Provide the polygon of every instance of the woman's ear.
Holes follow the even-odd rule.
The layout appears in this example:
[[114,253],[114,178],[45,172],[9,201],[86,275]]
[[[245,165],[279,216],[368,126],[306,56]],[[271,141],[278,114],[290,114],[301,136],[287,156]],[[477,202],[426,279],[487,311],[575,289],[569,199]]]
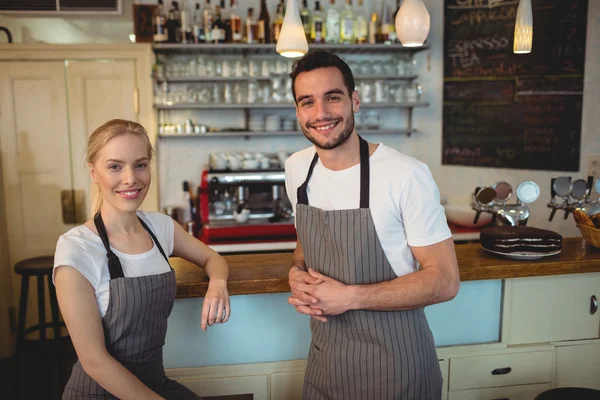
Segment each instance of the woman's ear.
[[93,165],[88,163],[88,166],[90,170],[90,175],[94,184],[95,184],[99,183],[97,181],[96,173],[95,169]]

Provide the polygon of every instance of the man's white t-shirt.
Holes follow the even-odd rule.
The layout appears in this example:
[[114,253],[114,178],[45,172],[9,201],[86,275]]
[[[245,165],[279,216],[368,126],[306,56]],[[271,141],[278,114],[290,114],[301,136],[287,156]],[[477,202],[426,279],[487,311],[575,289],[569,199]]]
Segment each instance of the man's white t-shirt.
[[[416,271],[418,266],[409,246],[426,246],[440,242],[451,237],[443,207],[440,203],[439,192],[428,167],[423,163],[380,143],[370,158],[370,208],[376,231],[386,256],[397,277]],[[328,170],[319,159],[315,167],[307,188],[309,205],[327,211],[359,208],[360,198],[360,164],[340,171]],[[316,151],[314,146],[292,154],[285,164],[286,190],[295,214],[297,199],[297,189],[306,179],[309,167]]]
[[[110,276],[106,251],[100,237],[85,226],[81,225],[70,230],[59,237],[56,248],[54,260],[54,272],[58,266],[66,266],[74,268],[82,274],[90,283],[94,289],[99,310],[100,316],[104,317],[108,307],[109,297],[109,286]],[[170,271],[170,267],[155,244],[152,249],[144,253],[136,254],[125,254],[111,247],[112,251],[118,256],[125,277],[135,277],[159,274]],[[162,213],[138,211],[137,215],[145,222],[155,235],[166,255],[172,254],[174,243],[174,224],[172,218]]]

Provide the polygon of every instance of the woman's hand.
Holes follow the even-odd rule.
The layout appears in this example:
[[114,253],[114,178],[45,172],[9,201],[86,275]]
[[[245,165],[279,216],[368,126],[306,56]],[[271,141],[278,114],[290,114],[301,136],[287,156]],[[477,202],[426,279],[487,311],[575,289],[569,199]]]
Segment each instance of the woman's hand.
[[229,319],[230,313],[230,301],[226,281],[219,279],[211,279],[204,300],[202,312],[201,328],[204,332],[208,326],[212,326],[214,324],[225,323]]

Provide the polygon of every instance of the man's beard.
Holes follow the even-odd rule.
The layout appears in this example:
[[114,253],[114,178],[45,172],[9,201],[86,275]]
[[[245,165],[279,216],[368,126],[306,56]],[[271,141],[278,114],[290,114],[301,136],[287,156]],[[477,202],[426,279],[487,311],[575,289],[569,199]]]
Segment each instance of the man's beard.
[[[332,139],[330,142],[322,144],[323,143],[318,143],[316,139],[310,134],[310,128],[301,125],[301,128],[305,137],[317,147],[317,148],[325,150],[331,150],[336,148],[344,144],[349,138],[354,130],[355,124],[354,113],[352,112],[347,120],[348,122],[345,128],[337,137]],[[341,123],[345,120],[343,120],[338,123]],[[318,121],[321,122],[326,122],[324,121]]]

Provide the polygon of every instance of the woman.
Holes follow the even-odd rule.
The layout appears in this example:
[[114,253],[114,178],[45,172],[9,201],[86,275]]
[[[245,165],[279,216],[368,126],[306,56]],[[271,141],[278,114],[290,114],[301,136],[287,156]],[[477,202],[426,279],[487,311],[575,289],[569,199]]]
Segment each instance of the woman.
[[176,290],[175,274],[168,262],[168,255],[172,253],[204,268],[211,281],[203,303],[201,327],[204,331],[207,325],[226,322],[231,314],[227,288],[228,266],[222,257],[191,236],[168,216],[159,213],[138,211],[151,184],[150,164],[153,152],[145,129],[137,123],[123,120],[111,120],[94,131],[88,140],[87,159],[92,179],[100,191],[98,211],[94,218],[62,235],[58,241],[55,255],[54,278],[60,308],[79,359],[66,386],[62,399],[199,399],[191,391],[165,376],[162,353],[167,327],[167,319],[173,306]]

